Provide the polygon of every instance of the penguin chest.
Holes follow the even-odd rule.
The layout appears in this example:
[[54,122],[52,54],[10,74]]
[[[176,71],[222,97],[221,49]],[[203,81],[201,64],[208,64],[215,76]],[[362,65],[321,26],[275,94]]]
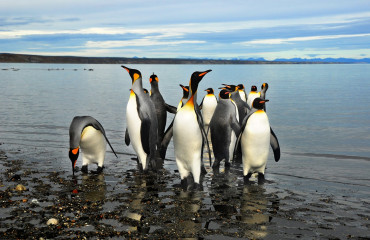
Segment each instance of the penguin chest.
[[83,164],[84,165],[92,163],[96,163],[100,166],[102,166],[104,161],[106,150],[106,143],[107,143],[104,136],[100,130],[96,130],[95,128],[91,126],[86,126],[88,127],[85,127],[81,134],[80,147],[82,152]]
[[243,101],[246,102],[247,100],[246,101],[246,96],[245,92],[240,90],[239,93],[240,96]]
[[131,96],[127,105],[126,111],[126,115],[127,127],[132,145],[142,163],[142,161],[146,160],[146,154],[143,149],[141,141],[141,120],[138,113],[137,106],[136,98],[135,96]]
[[193,161],[200,160],[202,144],[202,136],[200,128],[198,123],[196,114],[194,110],[192,111],[184,108],[177,112],[174,122],[173,129],[173,139],[176,159],[181,161],[185,163],[191,164]]
[[263,167],[266,163],[269,151],[270,139],[270,127],[267,115],[262,111],[256,111],[248,120],[244,131],[241,139],[242,149],[243,165],[247,164],[248,165],[253,168]]
[[210,122],[215,110],[217,105],[217,101],[215,97],[213,95],[211,96],[206,95],[206,96],[203,101],[202,111],[202,115],[204,123],[204,125],[209,125]]

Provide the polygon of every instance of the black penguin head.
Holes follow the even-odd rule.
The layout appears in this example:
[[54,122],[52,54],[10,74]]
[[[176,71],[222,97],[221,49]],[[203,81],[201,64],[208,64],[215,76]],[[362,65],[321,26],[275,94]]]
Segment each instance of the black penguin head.
[[79,149],[78,147],[74,149],[71,148],[69,151],[69,157],[72,163],[73,176],[74,174],[74,170],[79,154]]
[[204,91],[207,91],[207,94],[214,94],[214,92],[213,88],[208,88]]
[[125,69],[126,69],[130,76],[132,80],[132,84],[133,83],[142,76],[140,71],[135,69],[131,69],[122,65],[121,67]]
[[237,90],[239,88],[235,85],[222,84],[222,85],[226,86],[219,89],[225,89],[231,91],[229,92],[233,92]]
[[157,75],[154,74],[154,71],[153,73],[150,77],[149,81],[151,82],[149,83],[155,82],[159,82]]
[[267,83],[263,83],[261,87],[261,90],[265,90],[263,89],[267,90],[268,88],[268,84]]
[[219,96],[221,99],[229,99],[230,97],[230,92],[228,90],[224,89],[220,91]]
[[198,86],[199,83],[206,74],[212,71],[213,70],[208,70],[206,71],[201,72],[197,71],[195,72],[191,75],[190,84],[189,82],[190,89],[193,95],[197,90]]
[[266,102],[270,101],[268,99],[256,98],[255,98],[252,104],[252,107],[259,110],[264,109],[265,102]]
[[257,91],[257,87],[254,85],[252,86],[251,87],[251,91]]
[[189,86],[184,86],[181,84],[179,84],[180,86],[183,90],[183,98],[186,98],[184,99],[188,98],[189,94]]
[[241,84],[237,85],[237,86],[239,90],[243,90],[244,89],[244,85],[242,84]]

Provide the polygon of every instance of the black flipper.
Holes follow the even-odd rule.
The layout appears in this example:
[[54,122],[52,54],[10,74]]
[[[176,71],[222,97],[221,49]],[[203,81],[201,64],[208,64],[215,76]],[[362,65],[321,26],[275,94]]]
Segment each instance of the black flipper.
[[125,143],[128,147],[130,143],[130,139],[129,135],[128,130],[126,127],[125,136]]
[[280,148],[278,140],[276,136],[271,127],[270,128],[270,133],[271,131],[270,140],[270,144],[273,150],[275,161],[278,162],[280,158]]
[[142,120],[140,132],[141,141],[144,152],[149,155],[150,154],[150,150],[149,137],[151,123],[149,119],[145,118],[144,118],[140,120]]
[[101,124],[96,120],[96,122],[94,122],[91,124],[95,129],[99,130],[103,133],[103,137],[104,136],[112,151],[115,155],[118,159],[118,157],[111,144],[106,136],[105,131]]
[[[210,166],[212,166],[212,162],[211,153],[208,140],[207,135],[205,131],[203,125],[204,127],[202,116],[200,113],[200,112],[199,108],[197,104],[196,105],[195,103],[194,108],[197,118],[199,127],[201,131],[203,139],[203,142],[205,142],[207,146],[208,150],[209,157],[210,161]],[[202,160],[203,162],[203,158],[202,156]],[[202,150],[203,152],[203,147]]]
[[257,111],[257,110],[253,108],[253,110],[252,110],[248,113],[243,120],[240,128],[240,132],[238,136],[237,135],[237,139],[235,145],[233,156],[234,159],[237,154],[238,149],[240,149],[237,147],[241,145],[239,144],[247,122],[249,118],[253,113]]
[[169,126],[165,132],[164,135],[163,139],[161,143],[160,150],[160,157],[163,159],[165,159],[166,152],[171,139],[173,135],[173,128],[174,118]]
[[177,108],[171,105],[167,104],[165,104],[166,107],[166,111],[171,113],[176,114],[177,110]]

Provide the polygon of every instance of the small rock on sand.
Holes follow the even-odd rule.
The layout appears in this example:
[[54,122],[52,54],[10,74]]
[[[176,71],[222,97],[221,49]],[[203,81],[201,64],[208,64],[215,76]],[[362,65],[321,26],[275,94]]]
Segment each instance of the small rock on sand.
[[55,218],[52,218],[48,220],[46,224],[49,225],[57,225],[59,221]]

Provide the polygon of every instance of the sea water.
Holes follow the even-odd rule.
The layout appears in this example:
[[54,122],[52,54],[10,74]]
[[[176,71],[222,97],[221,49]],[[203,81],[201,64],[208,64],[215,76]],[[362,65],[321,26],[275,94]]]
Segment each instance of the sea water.
[[[182,90],[178,84],[188,85],[191,74],[195,71],[213,70],[202,79],[198,89],[198,104],[206,94],[205,89],[212,87],[217,95],[222,83],[233,84],[244,84],[247,94],[253,84],[259,89],[264,81],[270,85],[266,97],[269,101],[266,106],[270,124],[279,139],[282,153],[279,164],[274,162],[272,154],[270,154],[266,173],[270,179],[281,179],[280,176],[306,178],[315,180],[370,187],[370,105],[370,64],[268,64],[246,65],[126,65],[140,70],[143,76],[143,86],[150,90],[149,77],[153,72],[158,76],[160,90],[166,102],[171,105],[177,106],[182,96]],[[105,128],[107,136],[124,164],[134,151],[131,146],[124,145],[124,136],[126,125],[126,107],[131,86],[131,80],[127,72],[117,64],[102,65],[64,64],[30,64],[2,63],[0,67],[0,142],[4,151],[21,151],[24,159],[32,161],[47,161],[57,169],[70,170],[70,162],[68,158],[69,142],[69,126],[74,116],[90,115],[97,119]],[[173,146],[171,142],[166,156],[170,161],[174,159]],[[107,160],[115,158],[108,147]],[[168,114],[167,126],[173,118],[173,114]]]

